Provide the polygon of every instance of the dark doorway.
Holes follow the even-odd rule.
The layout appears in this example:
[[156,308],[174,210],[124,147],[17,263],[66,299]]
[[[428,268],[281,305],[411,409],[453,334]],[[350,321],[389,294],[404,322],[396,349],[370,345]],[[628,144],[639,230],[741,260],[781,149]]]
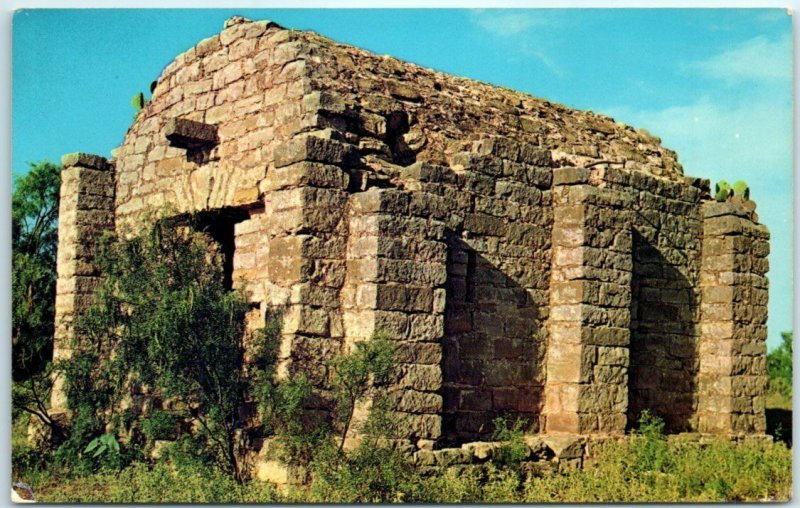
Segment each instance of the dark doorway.
[[695,392],[698,363],[696,347],[695,314],[697,310],[697,299],[693,285],[682,272],[686,268],[670,263],[653,243],[634,229],[633,234],[633,263],[628,423],[630,427],[635,427],[641,413],[645,409],[664,419],[667,432],[691,431],[691,419],[695,411]]

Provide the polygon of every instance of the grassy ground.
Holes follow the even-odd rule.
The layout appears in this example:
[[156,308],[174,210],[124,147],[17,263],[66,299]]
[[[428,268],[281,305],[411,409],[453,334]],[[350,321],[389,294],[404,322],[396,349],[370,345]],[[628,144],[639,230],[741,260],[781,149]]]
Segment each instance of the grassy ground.
[[[324,475],[310,485],[279,494],[268,484],[253,482],[240,486],[209,468],[158,463],[152,465],[136,464],[121,471],[102,471],[86,476],[76,476],[63,469],[16,468],[14,481],[25,481],[33,486],[39,502],[142,502],[159,503],[204,502],[225,503],[298,501],[327,502],[392,501],[419,502],[639,502],[788,500],[791,492],[791,450],[782,443],[775,444],[752,442],[733,444],[721,440],[705,444],[668,442],[659,436],[639,437],[625,443],[608,443],[600,451],[595,464],[579,471],[528,478],[519,468],[475,468],[458,471],[441,471],[431,476],[423,476],[385,460],[366,461],[356,470]],[[333,468],[324,464],[327,473]]]

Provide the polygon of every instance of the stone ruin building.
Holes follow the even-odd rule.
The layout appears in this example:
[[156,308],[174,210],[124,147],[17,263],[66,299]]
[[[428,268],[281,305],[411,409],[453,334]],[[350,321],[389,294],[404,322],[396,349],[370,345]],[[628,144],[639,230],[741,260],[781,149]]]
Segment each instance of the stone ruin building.
[[[319,35],[237,17],[226,22],[225,29],[178,56],[155,81],[151,99],[129,129],[113,160],[86,154],[65,155],[59,224],[56,356],[67,355],[72,319],[85,307],[102,276],[92,263],[96,240],[103,230],[134,231],[146,215],[199,213],[224,252],[231,285],[246,291],[255,327],[269,309],[283,309],[281,359],[284,372],[304,371],[317,386],[325,385],[327,358],[381,331],[396,341],[398,373],[390,388],[392,407],[412,445],[441,446],[486,438],[497,415],[529,418],[537,432],[549,434],[621,435],[646,408],[665,418],[669,432],[763,435],[769,233],[742,204],[712,200],[708,180],[684,176],[676,156],[649,133],[521,93],[446,74],[337,43]],[[54,407],[63,407],[63,397],[56,389]]]

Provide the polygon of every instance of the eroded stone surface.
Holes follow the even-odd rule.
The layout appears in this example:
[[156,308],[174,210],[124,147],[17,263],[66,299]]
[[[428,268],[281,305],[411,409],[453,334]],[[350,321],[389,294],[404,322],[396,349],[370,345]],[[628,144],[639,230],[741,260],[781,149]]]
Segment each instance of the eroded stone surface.
[[[428,466],[466,454],[485,461],[492,447],[478,445],[441,454],[433,449],[488,437],[498,416],[527,419],[532,432],[619,435],[647,408],[666,419],[670,431],[697,430],[722,433],[763,434],[763,409],[768,232],[742,204],[711,202],[708,181],[684,176],[675,154],[651,135],[590,112],[576,111],[528,95],[445,74],[341,44],[318,35],[236,17],[219,33],[178,56],[158,77],[152,97],[129,130],[113,162],[84,154],[65,157],[59,236],[56,356],[67,355],[71,318],[87,306],[101,275],[93,264],[92,243],[104,230],[136,231],[146,216],[200,212],[229,223],[234,245],[231,284],[245,292],[254,309],[248,327],[257,327],[268,311],[284,316],[278,374],[303,372],[323,395],[329,378],[326,360],[380,331],[397,344],[396,368],[387,391],[404,440],[418,448],[416,463]],[[216,141],[193,150],[171,145],[167,135],[181,125],[194,127],[192,137]],[[64,406],[56,389],[53,406]],[[369,402],[356,412],[363,419]]]

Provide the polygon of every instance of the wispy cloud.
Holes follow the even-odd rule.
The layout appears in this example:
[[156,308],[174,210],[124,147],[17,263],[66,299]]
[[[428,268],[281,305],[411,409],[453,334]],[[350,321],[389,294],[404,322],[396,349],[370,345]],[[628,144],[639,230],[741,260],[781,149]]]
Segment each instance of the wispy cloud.
[[682,66],[685,71],[697,73],[706,78],[719,79],[730,85],[746,82],[750,84],[754,81],[790,81],[792,77],[792,41],[790,35],[786,35],[776,40],[771,40],[764,36],[760,36],[749,40],[738,46],[701,61],[687,63]]
[[514,45],[514,53],[510,54],[510,59],[529,58],[537,60],[554,75],[563,76],[563,71],[560,67],[546,52],[543,47],[540,31],[533,32],[532,28],[552,27],[554,22],[553,18],[548,12],[541,10],[517,9],[472,9],[470,13],[470,21],[477,27],[491,35]]
[[479,27],[493,35],[504,37],[511,37],[525,32],[531,28],[548,24],[547,18],[541,11],[535,12],[528,10],[502,9],[475,9],[470,12],[471,21]]
[[755,187],[764,187],[770,190],[785,190],[784,183],[791,180],[791,164],[792,148],[791,125],[792,119],[791,104],[765,97],[743,102],[737,106],[726,106],[715,103],[711,97],[705,96],[693,103],[654,111],[632,111],[617,107],[610,112],[619,120],[632,123],[646,128],[663,139],[665,145],[678,151],[688,173],[716,178],[733,178],[737,175],[754,183]]

